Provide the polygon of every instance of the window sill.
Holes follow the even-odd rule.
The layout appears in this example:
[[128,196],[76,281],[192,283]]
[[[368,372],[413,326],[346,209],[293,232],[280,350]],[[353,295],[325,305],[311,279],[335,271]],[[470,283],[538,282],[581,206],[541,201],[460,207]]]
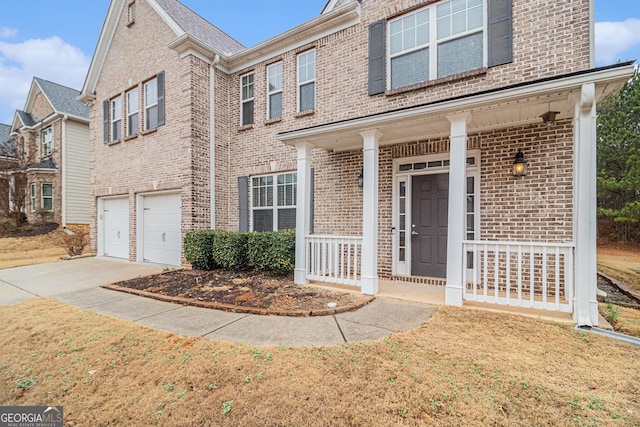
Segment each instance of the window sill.
[[249,124],[241,126],[237,129],[239,131],[237,132],[242,132],[250,130],[254,128],[254,124],[252,123],[253,124]]
[[278,117],[276,118],[270,119],[264,122],[266,123],[263,124],[268,125],[269,125],[281,122],[282,121],[282,117]]
[[115,140],[107,142],[105,145],[110,146],[116,145],[121,143],[123,141],[120,139],[116,140]]
[[132,140],[138,138],[139,134],[136,133],[136,134],[131,135],[124,138],[124,141],[127,141]]
[[156,132],[157,132],[158,128],[157,127],[155,128],[150,129],[140,132],[139,136],[140,135],[142,136],[147,135]]
[[392,96],[416,90],[435,86],[473,78],[480,76],[485,76],[487,71],[486,67],[476,69],[433,80],[431,80],[415,84],[385,91],[385,96]]
[[135,19],[134,20],[128,21],[126,24],[127,27],[131,27],[136,22]]
[[302,112],[298,112],[293,116],[296,118],[298,118],[308,116],[315,114],[315,109],[309,109],[311,110],[300,111]]

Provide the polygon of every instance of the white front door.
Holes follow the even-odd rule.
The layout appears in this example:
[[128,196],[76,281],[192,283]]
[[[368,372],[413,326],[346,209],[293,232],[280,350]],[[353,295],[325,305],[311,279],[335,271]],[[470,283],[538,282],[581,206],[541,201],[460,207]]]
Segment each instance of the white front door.
[[182,245],[181,232],[181,194],[162,194],[160,195],[148,195],[143,197],[142,257],[144,261],[175,266],[181,265],[181,249]]
[[113,199],[103,199],[103,245],[103,252],[105,256],[129,259],[129,205],[128,198],[115,198]]

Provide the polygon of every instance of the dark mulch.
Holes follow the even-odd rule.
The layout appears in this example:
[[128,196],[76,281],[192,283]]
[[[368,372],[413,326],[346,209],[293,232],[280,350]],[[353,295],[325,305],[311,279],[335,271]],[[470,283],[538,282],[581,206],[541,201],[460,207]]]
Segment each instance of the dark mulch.
[[5,222],[0,228],[0,237],[9,237],[13,238],[30,237],[47,234],[55,230],[59,227],[59,223],[47,222],[43,223],[25,224],[18,228],[16,228],[14,223],[10,222]]
[[597,283],[599,289],[607,293],[607,297],[598,297],[598,300],[602,302],[607,302],[631,308],[640,309],[640,302],[623,291],[611,280],[598,273]]
[[185,298],[195,301],[265,309],[273,311],[310,311],[327,309],[330,302],[335,302],[339,308],[353,304],[361,299],[359,295],[347,292],[331,291],[308,286],[295,285],[291,276],[273,276],[263,272],[249,271],[240,272],[223,270],[206,271],[196,270],[177,270],[156,275],[115,283],[116,286],[148,292],[165,296]]

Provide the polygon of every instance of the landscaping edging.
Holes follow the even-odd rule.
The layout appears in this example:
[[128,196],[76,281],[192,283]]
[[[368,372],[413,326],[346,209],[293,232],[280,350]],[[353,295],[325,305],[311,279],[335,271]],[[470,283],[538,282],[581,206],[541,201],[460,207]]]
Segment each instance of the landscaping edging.
[[[634,300],[640,305],[640,294],[635,293],[633,290],[614,278],[609,276],[605,274],[600,271],[597,271],[597,274],[615,286],[624,294],[630,298]],[[618,305],[628,306],[629,305],[623,304]],[[633,306],[629,308],[638,308]]]
[[328,308],[313,310],[299,310],[295,311],[283,310],[276,310],[212,302],[194,300],[186,298],[163,295],[150,292],[133,289],[112,284],[110,285],[103,285],[102,288],[131,294],[168,302],[184,305],[225,311],[230,312],[252,314],[270,316],[307,317],[332,315],[355,310],[363,307],[373,301],[376,297],[363,295],[354,303],[333,308]]

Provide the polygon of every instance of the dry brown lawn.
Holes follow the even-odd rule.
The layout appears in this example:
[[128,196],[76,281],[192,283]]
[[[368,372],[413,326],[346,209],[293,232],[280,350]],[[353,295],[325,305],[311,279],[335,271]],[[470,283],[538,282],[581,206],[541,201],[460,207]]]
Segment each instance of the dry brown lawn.
[[44,299],[39,299],[0,309],[4,325],[0,337],[0,405],[63,405],[67,425],[157,425],[180,426],[213,425],[245,426],[336,425],[441,425],[445,426],[510,425],[538,426],[583,425],[640,426],[640,348],[575,330],[570,325],[461,308],[441,307],[431,320],[415,330],[391,336],[383,340],[330,347],[248,347],[172,335]]
[[598,247],[597,258],[598,269],[604,273],[620,281],[640,295],[640,250],[627,249],[610,246],[603,247]]

